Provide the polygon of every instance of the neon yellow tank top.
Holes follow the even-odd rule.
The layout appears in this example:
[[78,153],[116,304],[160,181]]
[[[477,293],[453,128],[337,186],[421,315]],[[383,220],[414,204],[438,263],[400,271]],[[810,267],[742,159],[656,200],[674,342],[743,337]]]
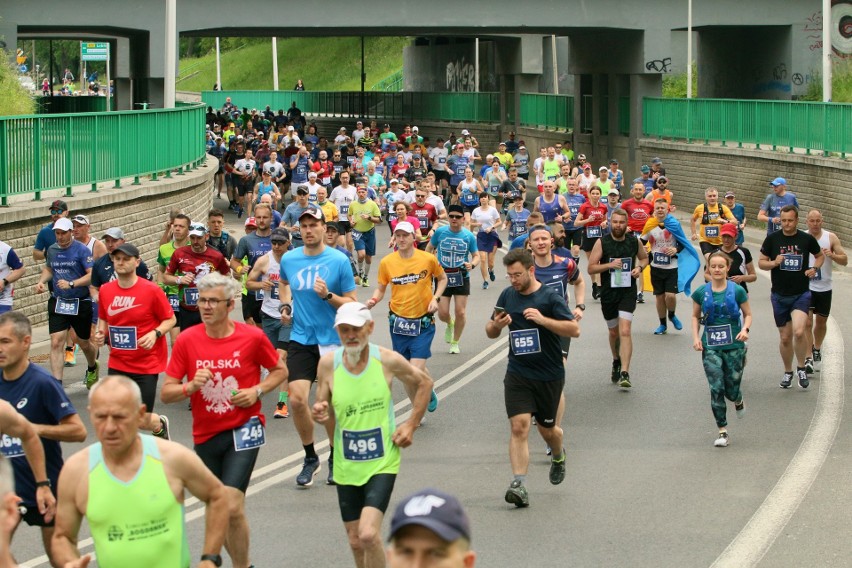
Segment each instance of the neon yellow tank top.
[[379,346],[369,344],[369,360],[363,372],[357,376],[350,373],[343,364],[344,348],[337,348],[334,357],[334,377],[332,402],[336,419],[334,451],[334,474],[336,483],[342,485],[362,486],[374,475],[388,473],[397,475],[400,465],[400,451],[391,439],[396,427],[391,390],[383,373]]
[[191,562],[185,529],[184,506],[176,500],[166,477],[156,441],[152,436],[140,435],[143,446],[143,457],[139,471],[130,482],[123,482],[114,477],[105,464],[100,442],[89,448],[89,491],[86,514],[94,541],[98,565],[104,568],[188,568]]

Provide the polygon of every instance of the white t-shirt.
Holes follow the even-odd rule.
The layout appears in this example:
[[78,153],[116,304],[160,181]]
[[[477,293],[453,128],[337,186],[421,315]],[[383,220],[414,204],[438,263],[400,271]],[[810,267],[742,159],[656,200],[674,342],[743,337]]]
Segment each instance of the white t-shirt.
[[333,189],[329,199],[337,207],[339,214],[339,219],[342,221],[349,221],[348,213],[349,205],[357,199],[357,190],[355,186],[350,185],[344,188],[341,184]]
[[500,220],[500,216],[495,207],[489,207],[487,211],[480,207],[475,208],[471,214],[471,221],[478,223],[480,223],[479,230],[482,231],[493,228]]
[[436,147],[429,150],[429,157],[432,161],[432,169],[436,171],[446,171],[446,163],[448,156],[448,150],[443,147],[440,148]]
[[362,129],[357,129],[352,132],[353,143],[357,145],[358,141],[364,136],[364,130]]

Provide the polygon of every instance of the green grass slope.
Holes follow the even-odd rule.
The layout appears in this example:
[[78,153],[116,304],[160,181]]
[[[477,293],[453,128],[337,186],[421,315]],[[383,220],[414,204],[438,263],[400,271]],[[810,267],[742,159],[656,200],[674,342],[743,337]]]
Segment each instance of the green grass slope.
[[[318,91],[343,91],[360,90],[361,54],[360,37],[338,37],[334,38],[299,38],[279,39],[277,43],[278,50],[279,90],[291,90],[298,79],[302,79],[307,90]],[[249,45],[221,55],[222,90],[244,89],[249,90],[273,90],[271,39],[265,43]],[[402,68],[402,51],[408,40],[402,37],[365,38],[365,57],[366,89]],[[183,91],[211,90],[216,80],[215,51],[202,57],[181,59],[177,89]]]

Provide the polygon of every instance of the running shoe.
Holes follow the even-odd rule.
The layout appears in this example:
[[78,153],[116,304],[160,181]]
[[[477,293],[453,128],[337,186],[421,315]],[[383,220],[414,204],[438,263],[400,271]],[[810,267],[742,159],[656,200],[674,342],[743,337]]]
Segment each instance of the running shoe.
[[67,347],[65,351],[64,364],[65,367],[71,367],[76,365],[76,357],[75,353],[76,349],[76,344],[73,349],[67,349]]
[[328,461],[328,466],[329,470],[326,482],[326,485],[332,486],[337,484],[334,479],[333,466],[333,459],[331,456]]
[[552,459],[549,475],[549,480],[552,485],[556,485],[560,484],[564,481],[566,470],[566,453],[563,447],[561,459],[558,461]]
[[735,403],[735,405],[736,415],[738,419],[742,419],[744,416],[746,412],[743,399],[739,403]]
[[653,331],[654,335],[663,335],[667,333],[667,326],[662,324],[661,324]]
[[450,343],[450,347],[449,352],[451,354],[460,354],[459,343],[454,341]]
[[611,381],[616,384],[619,380],[621,375],[621,363],[620,359],[615,359],[612,363]]
[[436,392],[432,389],[430,401],[427,408],[428,412],[433,412],[437,409],[439,402]]
[[683,329],[683,327],[682,323],[676,315],[674,315],[669,318],[673,325],[675,329],[679,331]]
[[489,284],[488,281],[483,281],[482,288],[484,290],[488,289]]
[[815,370],[815,368],[814,359],[807,357],[805,363],[805,369],[807,374],[814,374]]
[[644,296],[642,292],[639,292],[636,299],[637,303],[642,304],[644,304],[645,303]]
[[548,444],[546,447],[546,452],[545,452],[547,456],[552,456],[552,449]]
[[321,464],[318,457],[314,457],[312,458],[306,458],[303,463],[303,467],[296,479],[297,485],[301,487],[310,487],[313,483],[313,479],[321,470]]
[[620,374],[620,379],[617,385],[622,388],[631,388],[632,386],[628,372],[622,371]]
[[812,358],[814,362],[821,362],[822,360],[821,354],[821,350],[819,349],[814,348],[812,351]]
[[592,285],[592,298],[595,299],[599,299],[601,294],[600,293],[600,288],[598,284],[594,283]]
[[239,220],[242,217],[244,213],[243,207],[237,206],[237,216]]
[[790,387],[792,383],[793,377],[793,372],[785,372],[783,377],[780,383],[780,387],[786,389]]
[[99,380],[99,364],[100,363],[96,362],[95,367],[91,371],[87,370],[85,377],[85,384],[86,388],[90,390]]
[[273,416],[274,419],[283,419],[289,417],[289,413],[288,408],[286,403],[282,402],[278,402],[275,410]]
[[363,277],[361,283],[362,287],[369,287],[368,277]]
[[488,272],[490,281],[493,282],[496,280],[496,276],[495,273],[493,269],[489,269]]
[[152,432],[152,435],[161,439],[170,440],[169,420],[165,415],[160,415],[159,419],[160,423],[160,430],[156,432]]
[[729,442],[728,437],[728,433],[725,431],[719,433],[719,437],[715,440],[714,445],[716,447],[727,447]]
[[807,389],[809,385],[809,380],[806,372],[804,368],[798,368],[797,371],[797,375],[798,383],[799,387],[803,389]]
[[454,338],[454,319],[451,319],[445,330],[445,334],[444,338],[446,343],[452,343]]
[[529,500],[527,491],[521,482],[517,480],[512,482],[505,495],[505,499],[506,503],[514,504],[517,508],[529,507]]

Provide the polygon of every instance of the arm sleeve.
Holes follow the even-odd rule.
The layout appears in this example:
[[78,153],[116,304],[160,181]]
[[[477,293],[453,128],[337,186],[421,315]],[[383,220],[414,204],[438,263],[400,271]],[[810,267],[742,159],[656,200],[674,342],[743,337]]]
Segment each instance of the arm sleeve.
[[7,256],[6,263],[11,269],[16,270],[23,266],[22,262],[14,250],[15,249],[10,249]]

